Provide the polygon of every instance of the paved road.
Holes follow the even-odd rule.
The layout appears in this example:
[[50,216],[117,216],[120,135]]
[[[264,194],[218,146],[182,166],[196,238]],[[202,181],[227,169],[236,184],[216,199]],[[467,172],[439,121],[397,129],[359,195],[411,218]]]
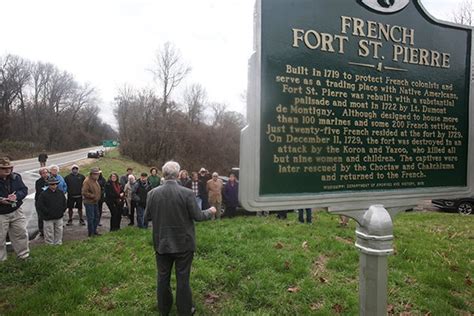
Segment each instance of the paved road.
[[[35,182],[39,177],[38,171],[40,166],[37,158],[13,161],[14,169],[15,172],[20,173],[25,184],[28,188],[28,195],[24,202],[22,208],[28,220],[28,229],[30,236],[34,236],[38,232],[37,221],[37,216],[34,205],[35,186]],[[61,167],[61,166],[73,163],[86,158],[88,151],[100,148],[98,146],[68,152],[49,155],[47,162],[47,166],[55,164]]]

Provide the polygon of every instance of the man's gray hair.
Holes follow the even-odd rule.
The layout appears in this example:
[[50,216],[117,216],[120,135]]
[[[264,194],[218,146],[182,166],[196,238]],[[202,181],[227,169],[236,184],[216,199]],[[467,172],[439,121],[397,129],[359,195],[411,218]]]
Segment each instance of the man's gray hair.
[[49,170],[53,170],[51,169],[58,170],[59,172],[59,167],[56,165],[51,165],[49,168]]
[[38,172],[41,176],[41,174],[44,170],[45,171],[49,172],[48,168],[44,167],[41,167]]
[[165,163],[162,168],[162,172],[163,176],[166,180],[177,179],[180,171],[180,166],[177,162],[173,161],[169,161]]

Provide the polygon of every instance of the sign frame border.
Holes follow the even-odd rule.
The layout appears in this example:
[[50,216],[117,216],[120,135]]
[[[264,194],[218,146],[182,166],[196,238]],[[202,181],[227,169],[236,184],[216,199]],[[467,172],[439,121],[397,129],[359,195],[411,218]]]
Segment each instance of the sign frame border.
[[254,19],[254,39],[253,52],[249,60],[248,71],[247,110],[247,117],[248,125],[241,131],[240,156],[240,174],[239,197],[242,206],[249,211],[296,209],[310,207],[325,207],[334,212],[368,209],[371,205],[381,204],[386,208],[403,208],[408,209],[415,206],[422,200],[430,200],[436,198],[458,198],[474,196],[474,57],[474,27],[466,26],[439,20],[432,16],[423,5],[420,0],[411,0],[421,8],[422,13],[426,15],[426,19],[443,26],[448,26],[471,31],[471,52],[469,78],[470,78],[468,107],[468,126],[467,187],[437,187],[383,190],[348,191],[324,193],[304,193],[260,196],[259,192],[260,184],[260,173],[261,89],[261,30],[261,16],[262,0],[256,0]]

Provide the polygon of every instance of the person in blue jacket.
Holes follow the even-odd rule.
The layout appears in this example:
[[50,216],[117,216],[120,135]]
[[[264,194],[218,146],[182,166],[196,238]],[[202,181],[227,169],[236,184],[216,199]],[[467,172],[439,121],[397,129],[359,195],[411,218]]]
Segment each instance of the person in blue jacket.
[[66,183],[64,179],[60,174],[59,176],[59,168],[57,165],[53,165],[49,167],[50,176],[54,177],[55,178],[59,181],[58,188],[60,190],[64,193],[66,193],[68,188]]
[[26,218],[21,208],[24,199],[28,193],[28,189],[23,182],[21,176],[17,173],[13,172],[13,166],[7,157],[0,158],[0,262],[7,260],[6,241],[7,234],[8,234],[15,252],[20,259],[27,259],[29,256],[29,242],[28,233],[26,227],[27,223]]

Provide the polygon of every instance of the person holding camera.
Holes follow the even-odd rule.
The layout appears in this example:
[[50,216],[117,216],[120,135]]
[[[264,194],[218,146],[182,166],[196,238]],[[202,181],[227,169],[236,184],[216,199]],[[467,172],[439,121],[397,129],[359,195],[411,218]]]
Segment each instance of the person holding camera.
[[13,172],[13,166],[7,156],[0,158],[0,262],[7,260],[6,238],[8,234],[18,258],[23,259],[27,259],[30,253],[29,246],[29,241],[27,229],[27,223],[25,215],[22,210],[23,199],[28,195],[28,189],[23,182],[21,176],[17,173]]

